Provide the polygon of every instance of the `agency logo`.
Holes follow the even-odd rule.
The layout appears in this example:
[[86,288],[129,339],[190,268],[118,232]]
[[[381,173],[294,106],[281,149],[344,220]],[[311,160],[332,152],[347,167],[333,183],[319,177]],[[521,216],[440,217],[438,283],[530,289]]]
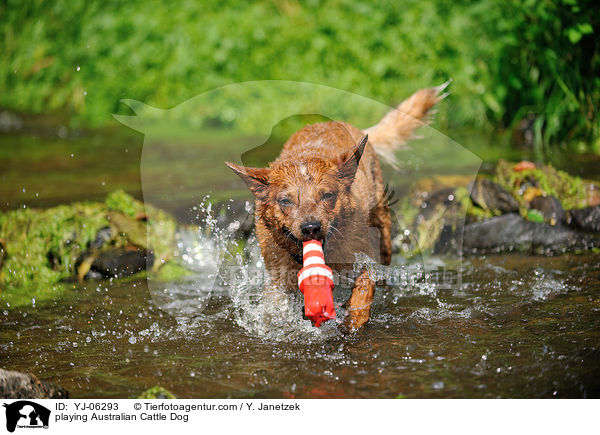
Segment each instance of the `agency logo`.
[[[442,190],[443,184],[427,184],[438,196],[427,199],[420,190],[412,196],[412,183],[435,174],[459,175],[466,186],[475,179],[482,162],[476,155],[428,125],[411,97],[397,109],[359,95],[326,86],[300,82],[266,80],[231,84],[202,93],[165,111],[134,100],[121,100],[134,114],[113,116],[121,123],[144,134],[140,171],[144,201],[166,210],[186,211],[181,215],[200,228],[178,232],[178,262],[191,273],[166,285],[162,279],[153,279],[158,266],[167,260],[158,256],[148,264],[148,289],[156,305],[177,318],[191,317],[208,307],[214,289],[231,291],[237,296],[254,294],[274,277],[264,266],[254,229],[253,196],[227,167],[225,161],[242,162],[238,173],[248,174],[248,168],[264,171],[280,155],[284,143],[297,132],[308,125],[335,120],[354,125],[374,142],[379,130],[382,171],[386,186],[379,201],[370,204],[379,210],[387,210],[392,225],[384,247],[379,226],[363,225],[365,240],[369,240],[369,258],[361,263],[341,249],[334,251],[338,258],[329,256],[327,262],[346,265],[351,272],[369,260],[369,269],[392,249],[411,259],[407,273],[420,283],[437,272],[439,260],[427,258],[431,252],[443,252],[462,249],[462,230],[467,214],[459,199]],[[393,283],[404,296],[405,269],[382,270],[387,285]],[[451,272],[452,281],[432,282],[435,288],[460,288],[460,255]],[[163,236],[150,225],[147,229],[150,243],[164,244]],[[333,225],[329,239],[342,244],[343,232]],[[297,285],[296,270],[277,280]],[[354,285],[354,280],[344,278],[344,285]],[[419,136],[412,139],[412,131],[418,127]],[[181,141],[172,140],[174,130]],[[235,284],[227,281],[238,274]],[[176,195],[172,183],[177,183]],[[437,89],[440,93],[447,83]],[[396,122],[405,127],[398,129]]]
[[40,428],[48,429],[50,415],[51,411],[43,406],[31,401],[21,400],[8,404],[2,404],[6,409],[6,427],[9,432],[14,432],[16,428],[25,428],[29,429]]

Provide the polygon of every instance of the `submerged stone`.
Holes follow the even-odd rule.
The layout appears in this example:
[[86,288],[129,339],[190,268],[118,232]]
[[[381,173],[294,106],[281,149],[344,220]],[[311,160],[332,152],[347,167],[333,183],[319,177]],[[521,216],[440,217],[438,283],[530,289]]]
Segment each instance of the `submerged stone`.
[[0,398],[7,399],[64,399],[69,398],[69,393],[64,389],[51,383],[41,380],[32,374],[0,369]]
[[572,210],[571,209],[569,213],[571,218],[571,225],[575,227],[584,231],[595,232],[600,232],[600,206],[594,206],[581,209]]
[[517,212],[519,209],[519,204],[508,191],[498,184],[491,181],[491,180],[479,177],[472,184],[470,197],[474,204],[475,204],[483,209],[492,211],[495,214],[500,214],[513,212]]
[[[93,261],[90,268],[91,273],[96,272],[100,273],[103,278],[120,278],[130,276],[136,273],[146,270],[146,263],[153,264],[154,258],[153,254],[143,249],[128,249],[121,248],[102,251]],[[88,277],[88,273],[84,276]]]
[[536,254],[551,255],[568,252],[573,252],[600,247],[600,237],[596,235],[583,233],[561,225],[552,226],[547,224],[540,224],[528,221],[516,214],[512,213],[492,218],[482,222],[466,225],[463,232],[463,252],[469,254],[508,252],[526,252]]
[[539,210],[543,217],[543,221],[551,225],[564,224],[567,220],[566,213],[559,201],[554,196],[538,196],[531,201],[529,205],[531,209]]

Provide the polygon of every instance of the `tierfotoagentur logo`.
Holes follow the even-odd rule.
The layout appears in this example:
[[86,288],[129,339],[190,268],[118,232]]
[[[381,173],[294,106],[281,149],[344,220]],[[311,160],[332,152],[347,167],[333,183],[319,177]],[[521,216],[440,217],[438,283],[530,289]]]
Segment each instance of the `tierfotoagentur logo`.
[[[206,308],[213,295],[229,294],[235,301],[245,294],[251,295],[271,282],[288,282],[291,289],[297,285],[297,273],[275,277],[268,272],[259,249],[254,224],[254,201],[244,184],[230,173],[224,161],[241,163],[244,167],[265,168],[278,157],[285,142],[296,132],[307,125],[332,121],[342,121],[357,126],[372,135],[377,133],[369,129],[391,112],[410,118],[392,107],[353,93],[321,85],[289,81],[256,81],[232,84],[205,92],[166,110],[131,100],[121,100],[134,114],[114,116],[118,121],[144,134],[140,168],[144,202],[168,210],[177,210],[188,225],[177,233],[177,251],[171,256],[160,254],[154,262],[148,263],[148,289],[157,307],[178,318],[193,317]],[[344,265],[341,272],[335,274],[335,285],[350,288],[360,267],[368,268],[372,280],[404,297],[415,290],[421,293],[441,289],[456,289],[461,286],[461,258],[444,266],[435,258],[435,254],[462,250],[462,234],[466,213],[461,197],[448,194],[442,199],[419,196],[411,191],[414,182],[432,173],[459,175],[466,185],[474,181],[482,160],[428,124],[428,120],[411,119],[419,136],[405,138],[409,143],[380,156],[385,188],[382,200],[390,214],[392,265],[384,267],[379,266],[382,239],[378,228],[367,225],[361,230],[375,248],[366,258],[342,258],[342,250],[338,250],[339,258],[328,257],[326,261]],[[162,261],[175,263],[190,272],[180,279],[167,281],[157,278],[155,273]],[[161,232],[148,226],[148,244],[159,245]],[[221,139],[233,135],[229,130],[235,131],[237,140],[232,144]],[[175,144],[170,135],[174,130],[181,139],[182,145]],[[346,234],[333,232],[329,239],[343,238]],[[440,93],[446,89],[446,83],[436,88]],[[213,147],[212,143],[227,143],[222,147]]]
[[16,428],[22,429],[48,428],[51,411],[45,407],[34,402],[25,400],[21,400],[8,404],[4,404],[6,417],[6,427],[9,432],[14,432]]

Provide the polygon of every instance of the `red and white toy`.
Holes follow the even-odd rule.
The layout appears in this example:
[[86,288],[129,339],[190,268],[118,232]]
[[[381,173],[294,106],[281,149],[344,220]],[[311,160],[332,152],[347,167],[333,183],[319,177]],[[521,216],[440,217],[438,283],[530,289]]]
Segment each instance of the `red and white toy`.
[[305,314],[317,328],[325,321],[336,318],[332,292],[334,286],[332,270],[325,263],[324,256],[321,242],[314,240],[303,243],[303,266],[298,275],[298,285],[305,298]]

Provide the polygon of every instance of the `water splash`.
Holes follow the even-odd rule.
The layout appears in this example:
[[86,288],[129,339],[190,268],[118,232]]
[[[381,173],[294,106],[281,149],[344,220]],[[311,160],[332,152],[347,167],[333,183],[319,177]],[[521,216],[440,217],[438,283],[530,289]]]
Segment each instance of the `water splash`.
[[[336,323],[330,322],[320,328],[315,328],[309,320],[303,318],[303,298],[299,292],[288,294],[277,290],[265,291],[270,285],[268,276],[256,237],[253,233],[245,240],[235,239],[235,231],[247,216],[241,216],[226,225],[220,225],[210,204],[205,201],[197,208],[203,217],[200,226],[186,228],[178,233],[178,258],[192,274],[176,281],[164,283],[156,281],[149,283],[152,297],[157,306],[177,319],[179,332],[194,330],[210,330],[210,325],[219,317],[230,317],[238,326],[252,335],[274,341],[304,340],[309,341],[320,341],[339,334]],[[205,312],[214,298],[228,298],[225,310],[214,314]]]

